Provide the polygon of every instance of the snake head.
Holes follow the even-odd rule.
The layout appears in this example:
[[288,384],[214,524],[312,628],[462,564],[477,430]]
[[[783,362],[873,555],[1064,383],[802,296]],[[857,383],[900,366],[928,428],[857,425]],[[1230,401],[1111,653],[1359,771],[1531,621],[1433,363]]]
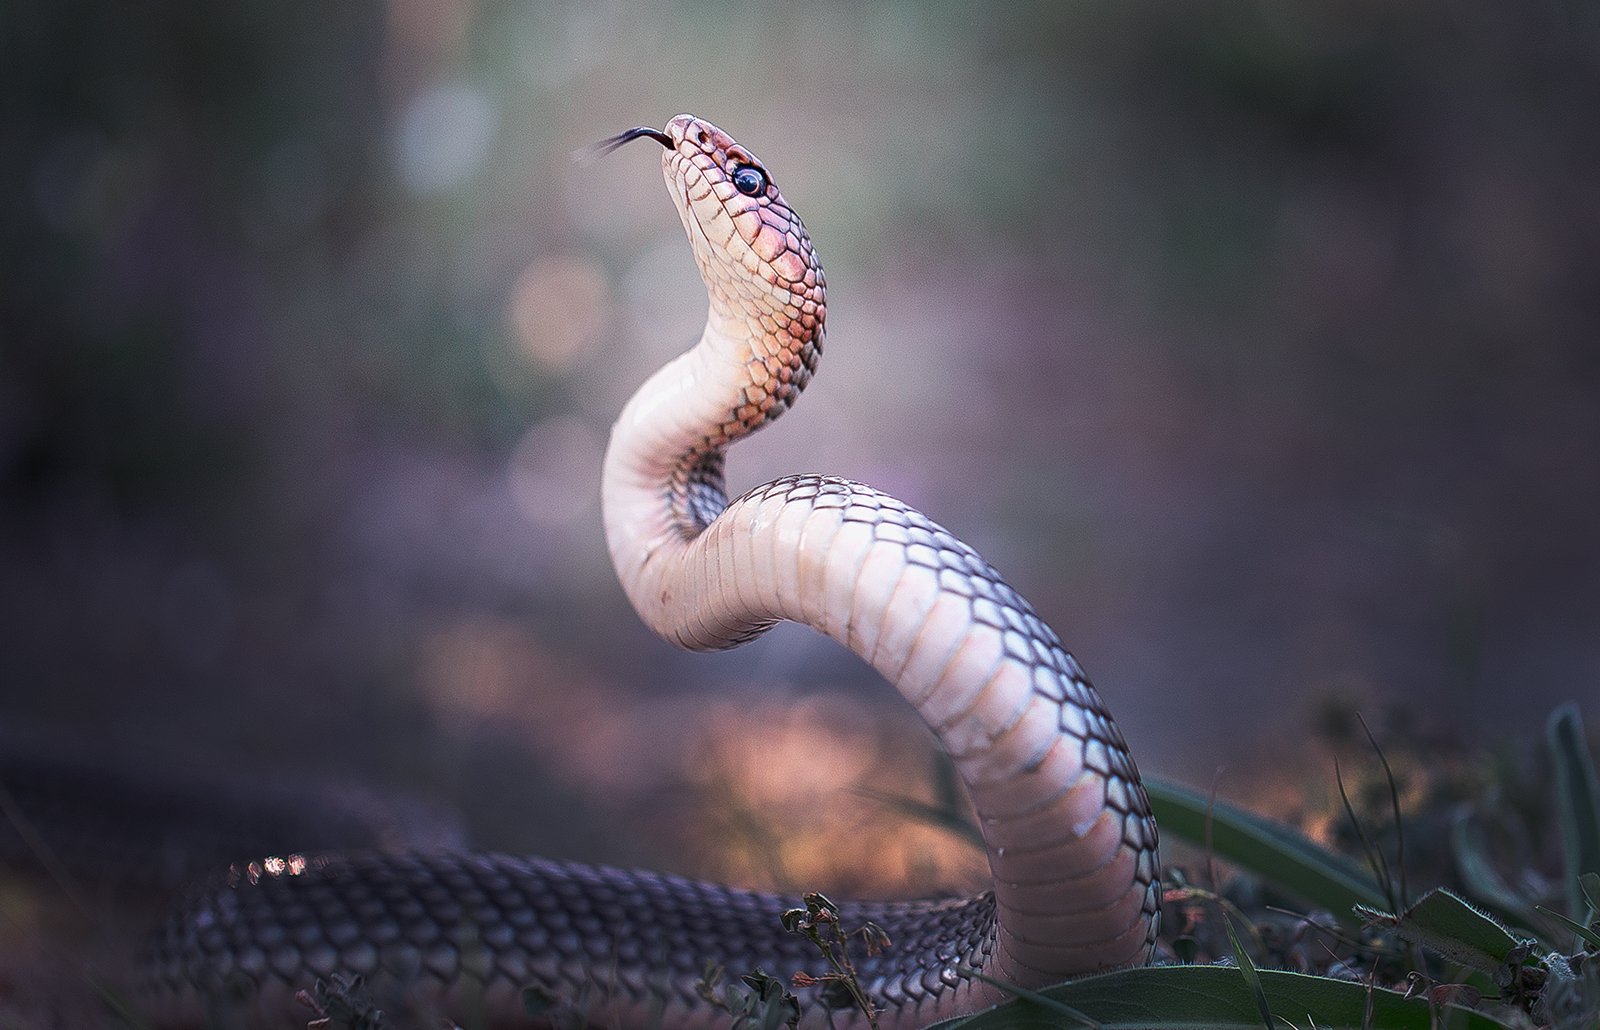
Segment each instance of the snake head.
[[824,285],[822,271],[805,226],[781,194],[764,164],[750,151],[712,123],[686,114],[671,118],[664,130],[673,143],[663,156],[664,177],[678,209],[703,277],[714,295],[738,289],[752,277],[801,302],[807,299],[822,304]]
[[664,145],[663,172],[715,307],[724,314],[772,304],[789,314],[788,321],[801,319],[821,325],[826,282],[805,226],[780,193],[765,165],[751,152],[714,124],[686,113],[672,118],[662,131],[641,126],[596,145],[608,151],[635,138],[649,137]]

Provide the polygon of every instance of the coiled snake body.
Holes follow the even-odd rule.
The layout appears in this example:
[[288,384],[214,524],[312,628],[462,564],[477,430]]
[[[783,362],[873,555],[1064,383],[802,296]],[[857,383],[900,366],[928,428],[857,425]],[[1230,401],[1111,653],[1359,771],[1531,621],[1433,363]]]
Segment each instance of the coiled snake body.
[[[602,476],[606,536],[620,578],[639,615],[664,639],[696,651],[730,648],[789,618],[842,642],[898,687],[940,738],[968,788],[986,843],[995,888],[973,899],[842,905],[842,923],[878,922],[893,946],[858,963],[861,984],[881,1009],[882,1026],[914,1026],[1004,999],[1005,993],[972,972],[1029,987],[1149,960],[1159,915],[1155,827],[1133,760],[1103,703],[1054,633],[973,549],[901,502],[852,481],[813,475],[777,479],[728,503],[722,477],[724,447],[781,415],[811,378],[823,344],[826,282],[806,231],[757,158],[712,124],[681,114],[661,129],[631,129],[605,145],[648,136],[664,146],[663,169],[710,297],[710,312],[700,343],[656,372],[626,405],[613,431]],[[778,916],[796,900],[658,875],[488,854],[274,859],[235,868],[224,882],[195,894],[159,934],[151,968],[158,993],[214,1020],[290,1025],[288,999],[320,977],[358,973],[403,1003],[470,1022],[525,1025],[524,987],[603,1026],[718,1027],[729,1019],[694,989],[709,959],[736,975],[760,968],[780,976],[820,965],[809,943],[782,930]],[[835,1025],[855,1025],[862,1014],[830,994],[811,1001],[832,1006]]]

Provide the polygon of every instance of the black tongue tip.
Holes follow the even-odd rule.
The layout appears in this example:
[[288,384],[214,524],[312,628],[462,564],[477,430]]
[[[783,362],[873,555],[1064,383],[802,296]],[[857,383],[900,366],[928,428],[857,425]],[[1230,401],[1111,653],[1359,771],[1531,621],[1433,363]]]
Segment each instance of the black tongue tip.
[[587,163],[610,153],[634,139],[647,137],[655,140],[668,149],[673,149],[674,143],[671,136],[661,130],[642,125],[599,141],[574,153],[574,159],[580,163]]

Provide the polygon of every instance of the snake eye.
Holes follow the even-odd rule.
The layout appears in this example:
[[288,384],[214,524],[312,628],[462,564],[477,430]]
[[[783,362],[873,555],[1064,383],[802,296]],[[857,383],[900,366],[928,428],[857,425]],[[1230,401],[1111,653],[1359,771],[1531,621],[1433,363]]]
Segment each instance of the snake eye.
[[767,177],[762,170],[752,165],[740,165],[735,167],[731,175],[731,179],[736,189],[741,193],[748,196],[757,196],[765,192],[767,185]]

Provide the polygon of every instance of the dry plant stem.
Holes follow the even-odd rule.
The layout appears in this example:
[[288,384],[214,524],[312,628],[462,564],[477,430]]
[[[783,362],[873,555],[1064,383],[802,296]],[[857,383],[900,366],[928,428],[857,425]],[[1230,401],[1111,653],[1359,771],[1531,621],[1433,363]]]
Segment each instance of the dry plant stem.
[[813,892],[804,895],[805,909],[792,909],[784,914],[783,921],[785,928],[805,936],[820,952],[832,968],[832,972],[818,977],[798,971],[793,976],[794,987],[809,987],[831,982],[840,984],[849,992],[857,1007],[863,1012],[871,1030],[878,1029],[878,1008],[860,985],[856,968],[849,955],[848,938],[852,933],[861,935],[871,956],[890,945],[888,935],[875,924],[868,922],[853,931],[845,931],[840,921],[838,908],[822,894]]

